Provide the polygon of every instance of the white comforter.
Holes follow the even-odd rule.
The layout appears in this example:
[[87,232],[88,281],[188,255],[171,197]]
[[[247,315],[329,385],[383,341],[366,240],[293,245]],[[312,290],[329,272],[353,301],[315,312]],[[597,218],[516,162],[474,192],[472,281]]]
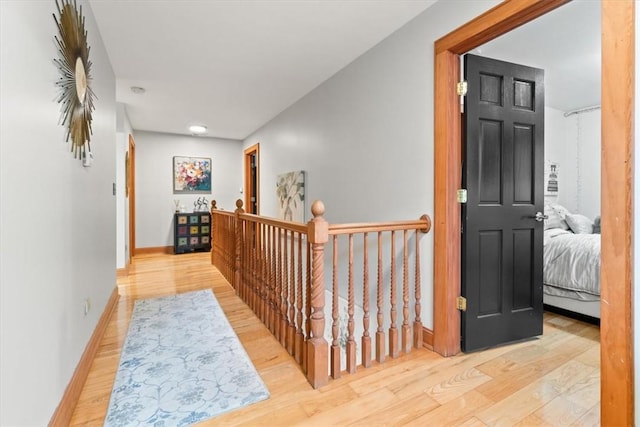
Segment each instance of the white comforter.
[[564,230],[553,229],[545,231],[543,260],[544,266],[543,283],[568,290],[583,292],[599,296],[600,292],[600,234],[574,234]]

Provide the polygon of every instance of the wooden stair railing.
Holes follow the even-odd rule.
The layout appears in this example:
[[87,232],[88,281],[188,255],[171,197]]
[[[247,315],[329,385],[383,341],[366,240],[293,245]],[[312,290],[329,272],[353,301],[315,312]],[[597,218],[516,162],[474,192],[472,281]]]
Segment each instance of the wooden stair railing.
[[[429,232],[431,222],[427,214],[417,220],[367,224],[328,224],[323,216],[325,209],[322,202],[316,200],[311,209],[314,218],[306,224],[279,220],[245,213],[239,199],[234,213],[217,209],[216,202],[212,201],[212,262],[277,339],[301,367],[311,385],[316,388],[326,385],[330,378],[337,379],[344,373],[355,373],[358,364],[366,368],[372,365],[374,347],[376,363],[384,363],[386,356],[393,358],[422,346],[420,259],[420,234]],[[325,251],[331,253],[331,286],[327,288],[331,295],[331,306],[325,308]],[[374,246],[377,253],[373,268],[377,277],[374,285],[370,283],[370,246]],[[371,332],[371,308],[374,304],[376,308],[376,335]],[[340,296],[340,278],[346,275],[346,300]],[[347,244],[346,262],[341,263],[340,249]],[[357,352],[356,325],[363,325]],[[402,283],[398,288],[397,265],[402,267]],[[362,318],[356,319],[356,308],[362,312]],[[345,314],[340,317],[341,299]],[[355,271],[356,264],[361,266],[361,274]],[[377,240],[369,239],[370,234],[377,236]],[[330,328],[326,327],[326,317],[330,322]],[[402,248],[397,252],[397,240]],[[370,292],[375,285],[375,294]]]

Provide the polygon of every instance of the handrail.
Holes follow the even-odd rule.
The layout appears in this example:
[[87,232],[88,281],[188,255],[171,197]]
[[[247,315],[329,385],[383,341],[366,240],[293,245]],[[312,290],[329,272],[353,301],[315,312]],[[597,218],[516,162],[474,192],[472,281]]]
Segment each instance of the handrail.
[[288,230],[302,233],[306,233],[308,231],[308,227],[306,224],[289,221],[286,221],[275,218],[256,215],[254,214],[243,213],[239,215],[239,219],[247,220],[253,222],[259,222],[268,225],[277,227]]
[[368,232],[391,231],[413,230],[417,230],[427,234],[431,227],[431,221],[427,215],[423,215],[419,220],[400,221],[396,221],[376,223],[362,223],[340,224],[331,224],[328,229],[329,235],[336,235],[362,233]]

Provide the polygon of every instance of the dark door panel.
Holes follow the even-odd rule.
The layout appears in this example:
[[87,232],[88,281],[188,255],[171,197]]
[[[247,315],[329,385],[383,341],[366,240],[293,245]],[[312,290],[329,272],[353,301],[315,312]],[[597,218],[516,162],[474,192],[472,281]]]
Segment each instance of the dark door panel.
[[535,220],[536,212],[543,211],[544,109],[543,70],[470,55],[465,55],[465,78],[468,83],[468,92],[465,98],[463,187],[467,189],[467,203],[463,205],[462,266],[462,294],[467,300],[467,309],[462,315],[462,347],[464,351],[472,351],[542,334],[542,223]]

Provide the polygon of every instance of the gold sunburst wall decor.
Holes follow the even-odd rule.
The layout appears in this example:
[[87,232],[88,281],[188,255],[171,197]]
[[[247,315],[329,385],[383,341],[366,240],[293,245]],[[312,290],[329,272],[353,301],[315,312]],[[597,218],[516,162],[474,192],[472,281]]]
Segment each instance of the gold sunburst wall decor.
[[59,16],[53,15],[60,34],[54,37],[58,50],[58,58],[53,60],[60,71],[60,77],[56,84],[61,91],[57,101],[61,104],[61,114],[59,122],[66,128],[65,139],[67,143],[71,138],[71,150],[76,158],[85,159],[91,151],[90,145],[92,113],[94,109],[95,95],[90,86],[91,80],[91,62],[89,58],[90,49],[87,43],[87,33],[85,29],[85,19],[82,13],[82,6],[78,8],[75,0],[55,0]]

